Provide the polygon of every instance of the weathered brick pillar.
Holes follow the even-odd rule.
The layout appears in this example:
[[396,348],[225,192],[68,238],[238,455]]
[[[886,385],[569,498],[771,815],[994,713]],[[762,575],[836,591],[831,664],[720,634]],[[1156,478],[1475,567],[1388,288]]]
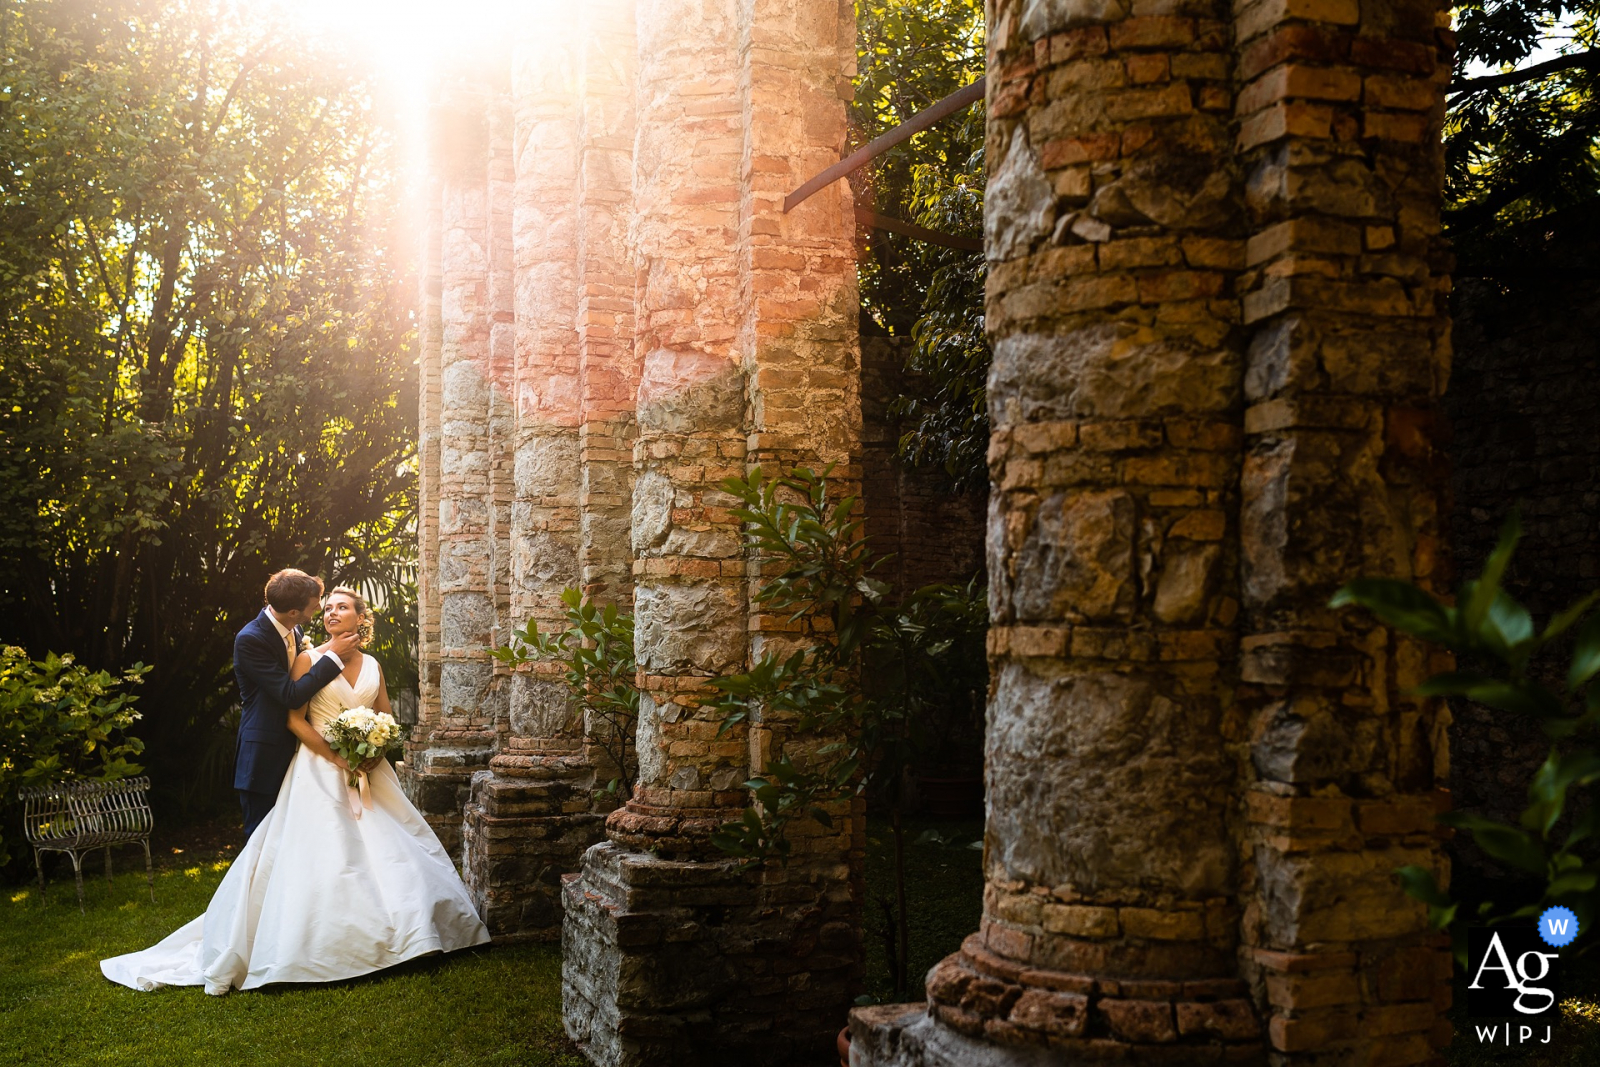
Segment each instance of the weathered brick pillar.
[[1429,829],[1444,737],[1429,708],[1399,695],[1428,671],[1423,650],[1326,603],[1339,584],[1366,573],[1433,580],[1438,538],[1427,412],[1442,384],[1446,337],[1438,247],[1440,93],[1449,69],[1437,51],[1436,2],[1378,5],[1365,23],[1354,0],[1171,3],[1127,18],[1127,4],[995,2],[991,14],[986,238],[991,372],[991,670],[985,896],[982,929],[928,975],[928,1010],[862,1009],[853,1016],[854,1064],[1285,1063],[1426,1063],[1447,964],[1391,872],[1405,862],[1441,867]]
[[847,187],[837,185],[789,217],[781,213],[782,196],[813,171],[837,159],[844,144],[844,104],[838,88],[854,57],[851,7],[827,0],[746,3],[640,0],[637,6],[636,150],[633,179],[637,350],[641,357],[632,517],[637,643],[643,703],[637,737],[641,777],[635,797],[608,820],[609,841],[590,850],[566,893],[563,982],[566,1027],[596,1064],[694,1064],[721,1055],[757,1063],[807,1061],[824,1054],[852,994],[856,917],[849,890],[850,819],[831,833],[798,833],[797,858],[788,870],[742,870],[711,847],[708,836],[749,802],[742,783],[784,744],[805,745],[773,723],[719,737],[708,679],[745,668],[764,621],[749,614],[747,549],[720,483],[758,456],[776,465],[839,460],[844,479],[857,478],[859,431],[852,215]]
[[1046,21],[1037,7],[1022,27],[995,36],[989,144],[992,155],[986,246],[991,265],[988,325],[993,341],[990,535],[992,722],[986,750],[989,814],[983,927],[928,976],[931,1013],[956,1036],[1020,1045],[1052,1043],[1070,1057],[1192,1045],[1198,1058],[1258,1045],[1258,1029],[1236,971],[1236,859],[1230,821],[1237,789],[1235,687],[1239,387],[1245,362],[1234,287],[1243,252],[1242,180],[1234,156],[1226,3],[1185,4],[1182,17]]
[[581,462],[579,568],[583,587],[596,601],[631,605],[633,593],[631,526],[636,399],[640,375],[639,354],[634,346],[634,272],[627,241],[632,209],[632,166],[634,131],[634,0],[591,0],[579,8],[580,134],[577,169],[577,321],[582,409],[579,443]]
[[1448,370],[1447,261],[1439,236],[1443,92],[1453,66],[1447,9],[1435,0],[1358,4],[1353,0],[1317,0],[1288,7],[1259,2],[1236,15],[1241,156],[1249,175],[1251,236],[1242,288],[1244,321],[1252,334],[1244,383],[1246,450],[1241,507],[1243,634],[1241,713],[1250,724],[1253,782],[1247,793],[1246,970],[1267,1003],[1269,1041],[1280,1063],[1425,1064],[1448,1035],[1449,961],[1416,904],[1399,895],[1391,872],[1406,863],[1443,868],[1434,837],[1435,788],[1446,776],[1446,720],[1440,703],[1404,695],[1441,664],[1424,646],[1379,627],[1364,613],[1326,609],[1332,591],[1357,574],[1407,578],[1444,592],[1433,412]]
[[695,5],[660,1],[638,3],[637,131],[634,235],[638,283],[635,345],[641,358],[632,518],[637,652],[641,698],[638,738],[640,773],[635,795],[607,826],[613,841],[670,854],[704,855],[710,832],[744,806],[746,770],[742,734],[713,741],[717,723],[699,709],[709,678],[743,669],[747,655],[741,530],[717,484],[745,469],[745,388],[736,341],[742,314],[739,267],[741,116],[738,97],[737,5],[729,0]]
[[433,116],[439,188],[437,275],[430,264],[423,277],[439,279],[437,372],[425,360],[435,349],[425,348],[424,381],[438,377],[437,409],[429,388],[423,389],[423,433],[438,432],[437,476],[429,469],[423,482],[436,484],[437,522],[424,541],[437,544],[437,557],[427,576],[432,585],[420,622],[424,633],[422,675],[427,683],[418,725],[407,748],[403,780],[409,794],[452,855],[461,855],[461,815],[473,771],[486,765],[496,743],[498,687],[487,651],[496,624],[495,539],[491,433],[492,373],[490,338],[493,316],[489,271],[491,234],[488,180],[489,106],[493,88],[481,80],[460,79],[444,95]]
[[[500,641],[531,618],[546,634],[564,628],[562,590],[579,585],[580,416],[577,250],[578,73],[576,24],[530,26],[522,22],[512,57],[511,90],[491,136],[490,187],[497,218],[493,278],[497,294],[495,331],[503,357],[512,447],[506,449],[507,491],[509,603],[498,632]],[[556,663],[536,663],[505,679],[510,688],[508,727],[488,770],[476,772],[465,812],[464,878],[492,934],[499,940],[556,939],[560,929],[559,879],[600,836],[603,814],[594,810],[594,768],[584,752],[584,732]]]
[[419,693],[417,722],[413,725],[399,773],[409,795],[421,808],[424,797],[414,767],[426,751],[426,742],[440,722],[440,628],[439,581],[440,469],[442,425],[442,188],[437,174],[428,183],[420,268],[419,318],[418,565],[418,625]]

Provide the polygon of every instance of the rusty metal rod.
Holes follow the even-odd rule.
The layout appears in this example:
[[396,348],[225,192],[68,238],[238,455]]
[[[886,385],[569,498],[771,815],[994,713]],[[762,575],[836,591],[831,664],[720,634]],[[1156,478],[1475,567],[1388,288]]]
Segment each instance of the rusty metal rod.
[[895,218],[881,215],[864,208],[856,207],[855,214],[857,221],[867,227],[896,233],[927,242],[973,252],[981,252],[984,248],[981,240],[953,235],[933,230]]
[[977,80],[943,99],[872,141],[847,157],[811,178],[786,197],[782,211],[787,213],[818,191],[948,116],[983,97],[986,77],[980,76]]

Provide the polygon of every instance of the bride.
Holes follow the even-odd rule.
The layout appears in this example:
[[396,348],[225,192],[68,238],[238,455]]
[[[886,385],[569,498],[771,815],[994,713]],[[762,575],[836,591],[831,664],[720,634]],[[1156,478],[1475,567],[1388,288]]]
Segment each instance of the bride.
[[[357,651],[346,659],[344,672],[312,697],[308,706],[289,712],[289,728],[301,742],[274,805],[227,872],[204,913],[147,950],[102,960],[101,971],[111,980],[142,991],[165,985],[203,985],[213,995],[280,982],[329,982],[369,973],[430,952],[447,952],[488,942],[490,938],[449,858],[429,826],[403,794],[394,769],[380,757],[363,764],[364,786],[359,795],[345,785],[348,766],[321,736],[322,727],[346,708],[363,706],[390,711],[381,669],[374,657]],[[327,596],[322,619],[330,637],[353,629],[370,637],[371,613],[360,595],[341,586]],[[291,674],[299,679],[323,653],[327,645],[299,654]]]

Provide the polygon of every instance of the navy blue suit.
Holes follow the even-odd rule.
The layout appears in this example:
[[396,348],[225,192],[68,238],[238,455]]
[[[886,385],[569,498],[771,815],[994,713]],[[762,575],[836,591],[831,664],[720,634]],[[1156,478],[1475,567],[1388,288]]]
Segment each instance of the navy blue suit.
[[[241,797],[246,841],[273,806],[299,742],[287,727],[288,710],[301,706],[341,673],[338,664],[328,656],[317,660],[306,675],[291,681],[285,643],[265,609],[235,636],[234,665],[242,703],[234,784]],[[296,628],[293,632],[297,651],[301,632]]]

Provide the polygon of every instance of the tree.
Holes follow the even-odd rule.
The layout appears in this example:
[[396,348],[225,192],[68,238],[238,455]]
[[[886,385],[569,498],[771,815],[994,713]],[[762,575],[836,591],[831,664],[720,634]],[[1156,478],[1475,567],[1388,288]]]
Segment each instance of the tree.
[[[913,388],[894,402],[893,412],[902,419],[901,453],[911,464],[941,466],[957,484],[984,485],[988,427],[985,380],[991,357],[983,322],[984,261],[981,255],[879,231],[871,233],[871,253],[861,265],[862,329],[910,338],[912,345],[907,364]],[[866,143],[980,77],[984,71],[983,7],[974,0],[859,0],[858,5],[858,74],[851,114],[854,139]],[[948,118],[887,153],[858,176],[857,200],[880,213],[958,236],[982,237],[985,109],[980,102]]]
[[[1600,2],[1594,0],[1478,0],[1455,7],[1458,53],[1446,124],[1447,175],[1445,228],[1455,245],[1461,274],[1489,274],[1509,278],[1528,275],[1550,231],[1566,219],[1594,211],[1600,195]],[[1468,77],[1461,73],[1485,66],[1495,72]],[[1558,55],[1530,62],[1534,54],[1552,51]]]
[[141,728],[157,783],[191,777],[207,746],[231,756],[232,740],[212,730],[236,697],[230,672],[232,634],[260,607],[265,576],[289,565],[404,602],[413,552],[415,372],[408,278],[400,260],[390,142],[356,69],[290,35],[272,16],[224,0],[31,0],[1,9],[0,182],[0,550],[11,565],[0,570],[0,642],[77,654],[85,664],[118,672],[138,660],[150,665]]

